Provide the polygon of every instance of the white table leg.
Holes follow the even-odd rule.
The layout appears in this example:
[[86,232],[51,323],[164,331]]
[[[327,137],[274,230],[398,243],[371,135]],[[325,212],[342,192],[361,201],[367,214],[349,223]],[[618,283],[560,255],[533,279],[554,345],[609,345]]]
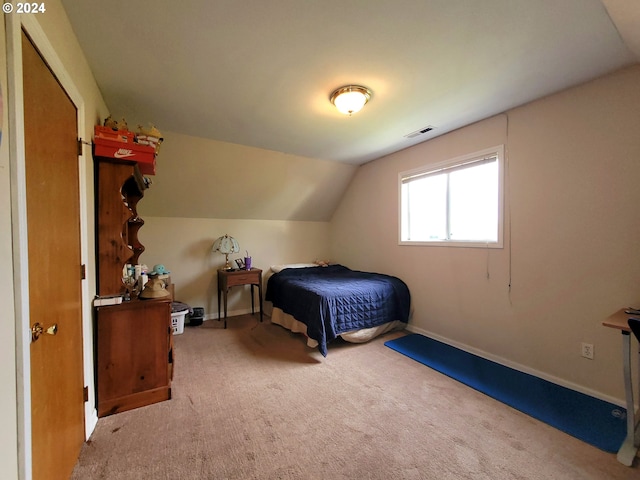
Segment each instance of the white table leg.
[[622,331],[623,349],[623,358],[624,378],[626,402],[627,416],[627,434],[625,439],[617,454],[617,460],[627,466],[631,466],[637,454],[640,434],[636,434],[636,418],[632,380],[631,367],[630,334],[628,332]]

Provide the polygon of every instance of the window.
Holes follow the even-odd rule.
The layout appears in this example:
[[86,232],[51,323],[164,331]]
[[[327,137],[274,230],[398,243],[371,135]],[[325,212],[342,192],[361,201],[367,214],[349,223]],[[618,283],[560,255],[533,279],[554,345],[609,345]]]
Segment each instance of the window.
[[400,245],[427,245],[502,248],[503,217],[504,147],[500,146],[406,172],[399,173],[400,213]]

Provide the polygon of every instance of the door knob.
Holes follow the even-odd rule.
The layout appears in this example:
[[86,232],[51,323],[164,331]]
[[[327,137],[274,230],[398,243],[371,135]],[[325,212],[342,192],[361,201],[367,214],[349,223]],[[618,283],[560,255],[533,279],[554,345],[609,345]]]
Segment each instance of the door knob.
[[58,327],[56,323],[45,329],[39,322],[38,322],[31,326],[32,342],[34,342],[43,334],[56,335]]

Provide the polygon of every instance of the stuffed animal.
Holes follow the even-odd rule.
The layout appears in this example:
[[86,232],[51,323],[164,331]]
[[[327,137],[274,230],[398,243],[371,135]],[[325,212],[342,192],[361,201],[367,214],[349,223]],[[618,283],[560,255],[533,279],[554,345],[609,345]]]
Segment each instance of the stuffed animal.
[[104,127],[112,128],[114,130],[118,130],[118,125],[117,121],[114,120],[110,114],[104,121]]

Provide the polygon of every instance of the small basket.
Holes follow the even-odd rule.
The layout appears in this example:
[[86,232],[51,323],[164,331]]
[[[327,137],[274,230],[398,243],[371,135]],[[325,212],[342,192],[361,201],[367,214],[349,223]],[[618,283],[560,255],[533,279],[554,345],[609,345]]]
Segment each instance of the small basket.
[[174,335],[181,334],[184,332],[185,315],[190,311],[186,309],[181,311],[175,312],[171,314],[172,328]]
[[190,326],[197,326],[202,325],[204,316],[204,307],[193,307],[193,313],[187,315],[185,323]]

